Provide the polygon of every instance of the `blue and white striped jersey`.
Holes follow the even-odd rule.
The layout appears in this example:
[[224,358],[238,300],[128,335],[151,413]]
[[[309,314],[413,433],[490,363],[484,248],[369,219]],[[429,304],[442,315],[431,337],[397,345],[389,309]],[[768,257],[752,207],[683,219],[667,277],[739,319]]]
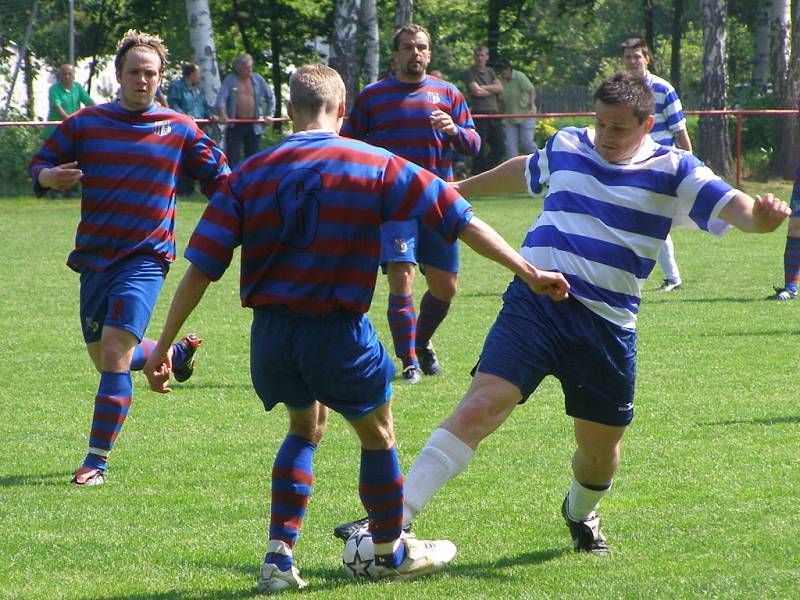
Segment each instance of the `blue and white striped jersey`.
[[722,235],[728,228],[718,217],[719,212],[737,192],[691,154],[660,145],[648,138],[636,156],[626,163],[609,163],[599,155],[594,146],[594,128],[565,128],[556,133],[543,149],[531,154],[526,163],[525,175],[529,193],[538,194],[547,186],[543,210],[528,232],[520,250],[523,257],[539,268],[561,271],[570,283],[572,295],[601,317],[623,327],[634,328],[643,284],[655,265],[658,252],[674,223]]
[[663,145],[670,146],[674,145],[674,132],[685,130],[686,125],[681,102],[675,90],[669,82],[646,71],[644,80],[649,86],[654,94],[655,102],[654,114],[655,122],[650,134],[655,141]]

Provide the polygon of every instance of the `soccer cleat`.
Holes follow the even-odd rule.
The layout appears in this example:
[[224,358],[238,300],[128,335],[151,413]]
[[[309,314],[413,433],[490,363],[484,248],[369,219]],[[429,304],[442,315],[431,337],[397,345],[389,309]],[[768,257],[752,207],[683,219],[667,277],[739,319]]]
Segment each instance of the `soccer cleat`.
[[173,365],[173,374],[177,382],[185,382],[192,376],[195,362],[194,355],[197,349],[202,344],[202,339],[195,334],[189,334],[182,339],[179,344],[183,349],[186,354],[186,358],[182,364],[178,366]]
[[372,568],[375,579],[399,580],[412,579],[439,571],[452,561],[457,551],[455,544],[447,540],[427,541],[403,535],[402,540],[406,547],[406,556],[401,564],[395,568],[376,565]]
[[416,384],[420,381],[421,377],[420,370],[417,366],[412,364],[407,366],[403,368],[402,373],[402,382],[410,384]]
[[607,554],[609,550],[607,543],[600,526],[600,520],[594,511],[583,521],[573,521],[569,516],[567,511],[568,499],[568,494],[562,503],[561,512],[570,531],[573,543],[574,550],[577,552],[588,552],[596,554]]
[[774,287],[775,293],[767,297],[767,299],[772,300],[778,300],[783,301],[792,300],[796,300],[798,296],[798,292],[793,292],[785,288],[778,287]]
[[416,346],[416,352],[422,372],[426,375],[433,376],[439,375],[442,371],[442,367],[438,361],[434,350],[430,340],[423,346]]
[[682,282],[677,280],[669,279],[664,279],[660,287],[657,288],[657,291],[664,292],[670,292],[674,290],[682,288]]
[[363,528],[368,527],[369,518],[366,517],[359,520],[342,524],[334,528],[333,532],[333,536],[345,542],[356,532]]
[[[334,528],[333,532],[333,536],[345,542],[354,534],[359,530],[368,528],[369,517],[365,517],[355,521],[342,524]],[[411,525],[403,529],[403,534],[404,538],[411,537],[415,537],[411,530]]]
[[276,593],[291,589],[302,589],[308,585],[299,575],[299,570],[293,565],[288,571],[280,571],[275,563],[262,563],[261,573],[257,583],[257,592],[260,594],[269,594]]
[[70,483],[77,486],[98,486],[103,484],[106,479],[106,474],[104,470],[93,467],[86,467],[82,466],[77,470],[74,473]]

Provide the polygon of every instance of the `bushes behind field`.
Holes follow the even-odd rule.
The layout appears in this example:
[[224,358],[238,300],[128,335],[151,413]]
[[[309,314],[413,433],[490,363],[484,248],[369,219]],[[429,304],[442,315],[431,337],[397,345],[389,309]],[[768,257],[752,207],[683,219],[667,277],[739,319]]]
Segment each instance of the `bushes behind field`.
[[[40,137],[41,129],[36,127],[12,126],[0,128],[0,162],[4,169],[4,175],[0,180],[0,195],[6,196],[24,194],[31,195],[31,182],[28,172],[28,165],[32,156],[38,151],[41,146],[42,141]],[[12,115],[12,120],[16,117]]]

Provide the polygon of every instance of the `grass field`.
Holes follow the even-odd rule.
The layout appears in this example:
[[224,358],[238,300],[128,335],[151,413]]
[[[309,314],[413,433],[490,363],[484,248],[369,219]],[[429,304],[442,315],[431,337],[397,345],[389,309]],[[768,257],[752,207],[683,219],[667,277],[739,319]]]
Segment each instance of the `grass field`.
[[[686,288],[668,295],[657,294],[658,272],[646,284],[640,322],[636,417],[623,445],[623,468],[600,509],[613,554],[604,558],[574,554],[558,509],[569,481],[572,434],[557,382],[551,379],[480,448],[467,471],[444,488],[414,525],[419,537],[449,537],[459,546],[459,556],[444,575],[411,583],[351,585],[344,579],[339,562],[342,544],[329,534],[334,524],[363,514],[357,498],[358,446],[343,420],[335,417],[315,459],[315,490],[296,555],[311,598],[797,598],[800,573],[800,411],[797,394],[800,303],[772,303],[762,300],[781,279],[784,230],[762,237],[733,232],[722,240],[680,228],[673,233]],[[69,474],[83,460],[97,379],[82,344],[77,316],[78,278],[64,265],[79,214],[78,201],[0,200],[0,598],[108,598],[112,599],[245,598],[252,596],[265,545],[271,463],[287,427],[282,408],[265,415],[250,385],[248,370],[249,313],[238,304],[238,267],[211,288],[188,325],[204,337],[195,377],[166,397],[149,392],[141,374],[134,375],[135,403],[111,457],[109,483],[95,490],[68,487]],[[435,341],[447,374],[412,387],[396,386],[394,407],[402,464],[407,469],[432,429],[449,412],[468,386],[468,371],[495,316],[508,276],[463,246],[461,290]],[[475,201],[476,213],[499,229],[516,246],[542,203],[520,197]],[[186,261],[180,258],[169,275],[149,332],[156,337]],[[202,209],[200,200],[179,205],[179,242],[184,244]],[[383,341],[390,340],[384,318],[386,283],[380,278],[372,315]],[[789,184],[745,188],[749,193],[771,188],[788,199]]]

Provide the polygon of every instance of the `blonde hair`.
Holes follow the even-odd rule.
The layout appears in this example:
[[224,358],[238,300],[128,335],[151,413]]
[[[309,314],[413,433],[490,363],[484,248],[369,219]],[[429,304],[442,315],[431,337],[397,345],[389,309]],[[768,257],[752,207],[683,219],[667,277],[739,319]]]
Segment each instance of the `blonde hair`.
[[121,73],[126,53],[133,48],[138,47],[149,49],[157,54],[161,62],[160,73],[164,72],[168,64],[168,50],[159,36],[147,34],[130,28],[123,36],[118,44],[115,62],[115,70]]
[[345,98],[345,85],[338,72],[323,64],[316,63],[302,66],[291,75],[289,83],[290,91],[290,100],[295,111],[311,115],[318,114],[322,109],[326,112],[333,112]]

